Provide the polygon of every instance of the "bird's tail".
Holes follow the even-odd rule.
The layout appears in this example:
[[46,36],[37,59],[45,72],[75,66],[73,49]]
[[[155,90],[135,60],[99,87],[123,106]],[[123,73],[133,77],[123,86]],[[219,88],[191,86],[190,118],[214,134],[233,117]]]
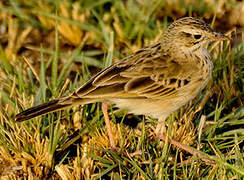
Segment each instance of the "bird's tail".
[[69,96],[67,97],[55,99],[53,100],[39,105],[26,110],[16,115],[15,118],[16,121],[19,122],[25,121],[38,116],[52,112],[60,110],[73,106],[77,104],[85,104],[93,101],[91,99],[87,102],[86,103],[87,99],[75,98],[71,96]]

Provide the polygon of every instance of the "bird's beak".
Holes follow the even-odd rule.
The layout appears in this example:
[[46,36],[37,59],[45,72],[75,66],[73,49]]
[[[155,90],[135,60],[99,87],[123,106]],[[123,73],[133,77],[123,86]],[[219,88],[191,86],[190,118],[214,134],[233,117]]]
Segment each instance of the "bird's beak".
[[231,37],[230,39],[229,37],[225,35],[220,33],[214,32],[213,34],[215,35],[213,37],[214,41],[221,41],[226,40],[231,41]]

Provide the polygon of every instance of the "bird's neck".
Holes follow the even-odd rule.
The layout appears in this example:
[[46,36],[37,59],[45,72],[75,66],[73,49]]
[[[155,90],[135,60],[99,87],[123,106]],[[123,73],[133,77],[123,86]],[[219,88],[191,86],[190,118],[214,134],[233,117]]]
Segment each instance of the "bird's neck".
[[207,50],[202,46],[196,46],[191,48],[183,46],[171,39],[174,39],[172,38],[171,38],[167,36],[167,37],[163,39],[161,43],[162,43],[163,51],[168,54],[172,57],[176,58],[183,61],[189,62],[189,60],[193,60],[196,59],[192,57],[196,57],[195,56],[200,58],[201,59],[206,59],[210,60],[210,56]]

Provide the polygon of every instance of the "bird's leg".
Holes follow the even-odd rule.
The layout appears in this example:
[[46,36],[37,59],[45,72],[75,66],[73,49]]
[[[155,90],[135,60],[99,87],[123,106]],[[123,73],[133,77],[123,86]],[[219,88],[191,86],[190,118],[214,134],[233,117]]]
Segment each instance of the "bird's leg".
[[211,91],[207,90],[207,91],[200,103],[197,109],[196,108],[196,113],[201,111],[207,102],[209,98],[212,94]]
[[167,118],[164,117],[162,117],[158,119],[158,124],[157,124],[155,132],[158,137],[161,133],[163,136],[163,134],[165,131],[165,119]]
[[211,78],[208,83],[206,88],[206,92],[197,109],[196,108],[196,113],[202,110],[205,105],[210,97],[211,97],[212,93],[213,79]]
[[104,115],[106,126],[108,133],[110,143],[112,150],[115,150],[116,149],[115,142],[113,136],[111,127],[110,122],[110,120],[108,114],[108,104],[103,102],[102,105],[102,110]]

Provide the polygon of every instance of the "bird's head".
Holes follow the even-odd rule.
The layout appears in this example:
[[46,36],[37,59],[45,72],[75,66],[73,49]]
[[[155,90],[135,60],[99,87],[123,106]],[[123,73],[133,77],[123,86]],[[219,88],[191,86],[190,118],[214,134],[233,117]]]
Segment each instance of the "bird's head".
[[203,21],[202,20],[190,17],[186,17],[177,20],[170,25],[164,36],[164,39],[168,42],[166,43],[171,43],[171,42],[182,48],[187,48],[185,49],[193,50],[198,49],[208,42],[215,41],[230,40],[230,38],[223,34],[219,33],[216,32],[211,29],[210,26]]

